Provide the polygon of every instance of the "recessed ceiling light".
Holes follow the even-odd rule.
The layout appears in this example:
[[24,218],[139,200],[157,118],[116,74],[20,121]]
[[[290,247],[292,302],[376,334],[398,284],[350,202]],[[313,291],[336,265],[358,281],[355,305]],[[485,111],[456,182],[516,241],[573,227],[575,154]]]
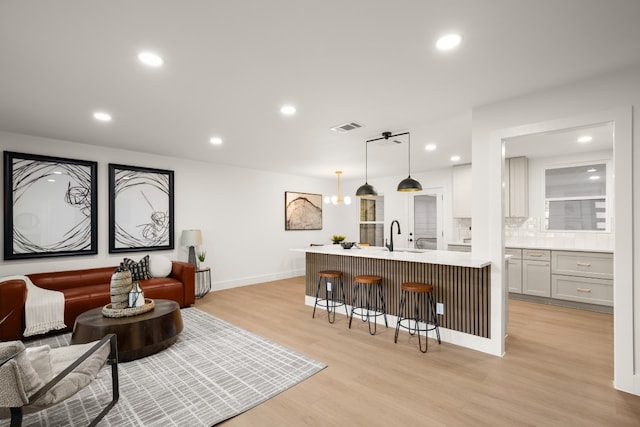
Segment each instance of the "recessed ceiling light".
[[210,143],[214,145],[221,145],[223,141],[222,140],[220,137],[214,137],[210,138]]
[[587,172],[592,173],[592,172],[596,172],[598,170],[594,168],[589,168],[591,169],[587,170]]
[[461,43],[462,37],[458,34],[448,34],[441,37],[437,40],[436,45],[437,49],[443,51],[450,50],[456,47]]
[[593,138],[592,137],[588,135],[584,135],[584,136],[579,137],[577,141],[580,143],[584,143],[592,141]]
[[292,105],[283,105],[280,110],[283,115],[292,115],[296,113],[296,108]]
[[112,120],[112,116],[109,114],[105,112],[95,112],[93,115],[93,117],[97,120],[104,122],[109,122]]
[[430,143],[425,146],[425,150],[429,151],[433,151],[437,148],[436,144]]
[[164,62],[163,58],[156,54],[148,51],[138,53],[138,59],[144,64],[153,67],[158,67],[163,66]]
[[593,175],[588,178],[591,180],[599,180],[600,178],[600,176],[594,175]]
[[460,156],[456,155],[452,156],[451,156],[450,160],[454,162],[459,161],[461,159]]
[[55,182],[55,179],[49,178],[51,179],[47,179],[48,182]]

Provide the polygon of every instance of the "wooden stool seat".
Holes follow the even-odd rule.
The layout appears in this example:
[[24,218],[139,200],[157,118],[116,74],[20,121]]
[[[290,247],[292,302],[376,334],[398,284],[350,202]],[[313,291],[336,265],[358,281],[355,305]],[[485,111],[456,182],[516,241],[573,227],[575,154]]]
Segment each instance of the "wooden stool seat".
[[366,275],[357,275],[359,276],[355,276],[354,281],[359,283],[368,284],[374,284],[382,281],[382,279],[380,276]]
[[[316,307],[319,306],[326,308],[329,323],[334,323],[335,319],[336,308],[340,306],[345,306],[345,314],[349,317],[344,289],[344,284],[342,278],[343,275],[341,271],[335,270],[323,270],[318,272],[319,277],[312,316],[313,319],[315,316]],[[324,286],[321,285],[324,279]],[[337,298],[335,293],[339,293]],[[323,288],[322,294],[321,292],[321,288]],[[335,278],[336,283],[333,282]]]
[[318,273],[320,277],[329,278],[338,278],[342,277],[342,273],[341,271],[331,270],[323,270]]
[[401,284],[401,291],[411,292],[416,293],[429,293],[433,291],[433,286],[429,284],[417,282],[407,282]]
[[[360,316],[363,322],[367,320],[370,334],[375,335],[377,328],[376,317],[383,316],[385,323],[385,327],[388,327],[386,312],[386,306],[382,291],[382,277],[373,275],[358,275],[354,277],[353,296],[351,314],[349,321],[349,329],[351,326],[354,314]],[[360,284],[367,288],[360,293]],[[371,321],[372,317],[374,321],[373,326]],[[380,301],[380,306],[377,305]]]
[[[406,282],[401,284],[401,297],[397,314],[397,321],[394,339],[394,343],[397,343],[398,335],[400,327],[407,329],[411,335],[418,335],[419,350],[425,354],[428,350],[428,331],[435,330],[439,345],[441,342],[439,331],[439,326],[437,318],[435,301],[433,297],[433,285],[420,282]],[[410,313],[405,315],[405,308],[407,296],[412,295],[413,305],[413,314]],[[421,332],[425,333],[425,347],[423,351],[421,343]],[[420,323],[424,323],[424,327],[419,326]],[[421,305],[424,304],[424,309]],[[412,328],[412,321],[414,326]]]

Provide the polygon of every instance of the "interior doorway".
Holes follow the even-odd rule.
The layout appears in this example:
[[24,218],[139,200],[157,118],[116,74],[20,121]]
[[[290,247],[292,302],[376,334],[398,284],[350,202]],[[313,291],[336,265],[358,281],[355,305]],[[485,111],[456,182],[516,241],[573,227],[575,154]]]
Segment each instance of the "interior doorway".
[[[490,136],[493,141],[500,143],[501,158],[504,159],[504,142],[510,138],[560,129],[574,128],[591,124],[610,122],[614,123],[613,164],[615,171],[614,187],[615,193],[613,228],[615,257],[613,266],[614,270],[613,299],[615,307],[614,314],[614,388],[632,393],[640,389],[640,383],[634,375],[634,324],[628,320],[633,318],[633,234],[628,231],[633,229],[632,188],[632,113],[628,107],[619,109],[533,124],[501,129]],[[505,325],[498,321],[508,303],[508,298],[504,298],[501,291],[495,295],[495,303],[504,309],[495,313],[495,327],[501,342],[500,351],[504,354],[504,339]],[[501,257],[495,257],[494,262],[502,264],[505,244],[503,235],[499,241],[490,245]],[[506,276],[498,271],[497,276],[501,279],[495,284],[504,289],[506,285]],[[504,229],[504,216],[500,215],[498,220],[501,225],[499,229]]]
[[443,233],[443,193],[442,188],[431,188],[409,198],[409,213],[410,217],[408,222],[411,227],[408,239],[408,246],[415,249],[440,250],[444,250]]

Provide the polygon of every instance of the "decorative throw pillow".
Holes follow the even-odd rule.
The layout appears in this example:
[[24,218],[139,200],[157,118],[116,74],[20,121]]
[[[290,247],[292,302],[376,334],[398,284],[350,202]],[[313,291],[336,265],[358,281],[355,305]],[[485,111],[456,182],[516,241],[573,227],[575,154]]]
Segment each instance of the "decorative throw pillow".
[[[11,341],[9,342],[0,342],[0,360],[4,360],[7,358],[14,356],[12,360],[6,363],[15,367],[15,371],[19,378],[19,384],[3,384],[3,386],[8,386],[9,398],[13,399],[17,398],[22,400],[22,404],[26,404],[29,397],[42,387],[44,383],[32,366],[30,361],[27,356],[23,343],[19,341]],[[22,406],[14,401],[16,406]]]
[[172,263],[170,259],[164,256],[160,255],[150,255],[149,269],[151,277],[168,277],[172,270]]
[[30,361],[32,366],[36,372],[45,383],[49,382],[53,377],[53,372],[50,357],[50,345],[39,346],[26,348],[27,357]]
[[128,258],[124,258],[123,262],[128,269],[131,273],[133,281],[137,281],[147,279],[151,277],[149,270],[149,255],[145,255],[138,263]]

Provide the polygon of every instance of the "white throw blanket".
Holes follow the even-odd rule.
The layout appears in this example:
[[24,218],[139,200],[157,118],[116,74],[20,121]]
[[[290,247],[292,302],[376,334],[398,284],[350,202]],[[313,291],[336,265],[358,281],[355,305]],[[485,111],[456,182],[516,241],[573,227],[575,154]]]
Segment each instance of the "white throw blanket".
[[64,307],[65,305],[64,294],[61,292],[44,289],[35,286],[27,276],[9,276],[0,278],[0,282],[11,280],[21,280],[25,281],[27,289],[27,297],[25,305],[25,320],[26,328],[23,334],[26,337],[66,328],[64,321]]

